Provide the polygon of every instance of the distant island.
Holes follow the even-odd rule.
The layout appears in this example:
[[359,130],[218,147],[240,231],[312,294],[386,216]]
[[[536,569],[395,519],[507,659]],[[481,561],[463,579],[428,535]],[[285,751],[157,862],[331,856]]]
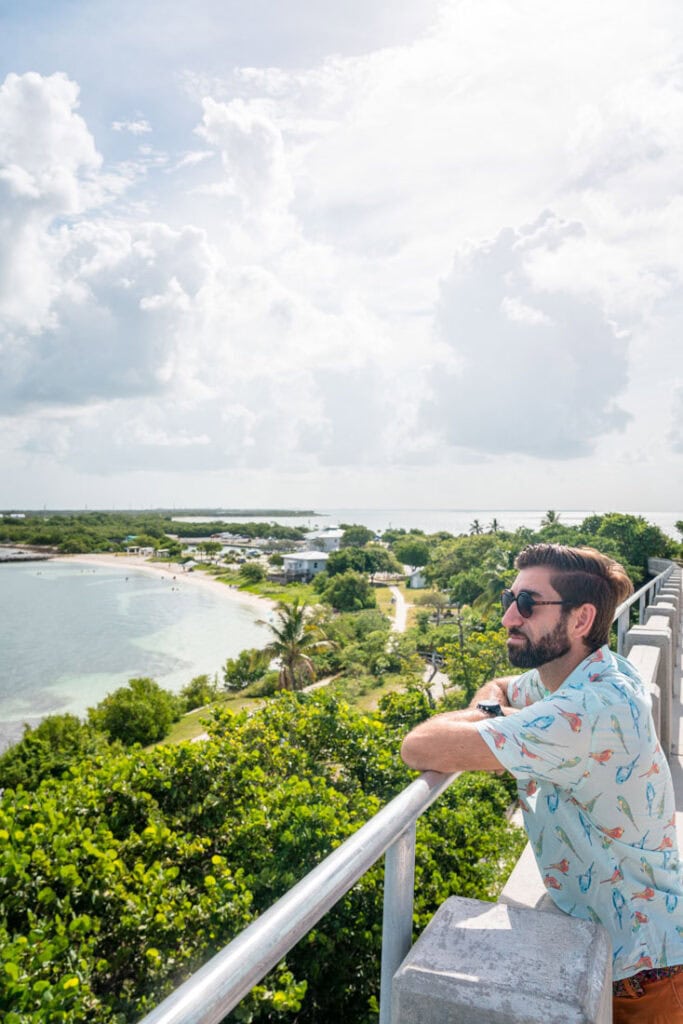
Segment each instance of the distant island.
[[0,517],[9,516],[20,517],[24,515],[35,517],[44,517],[81,515],[89,511],[110,515],[158,515],[169,516],[174,518],[184,516],[215,516],[235,518],[244,517],[307,517],[325,515],[312,510],[247,508],[243,509],[201,508],[167,508],[159,507],[142,509],[99,509],[95,510],[81,509],[45,509],[41,510],[21,509],[0,510]]

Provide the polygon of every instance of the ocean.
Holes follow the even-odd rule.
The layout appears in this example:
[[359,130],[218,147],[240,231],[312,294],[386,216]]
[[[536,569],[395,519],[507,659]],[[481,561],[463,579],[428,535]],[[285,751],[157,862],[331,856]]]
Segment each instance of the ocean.
[[[219,517],[229,521],[273,521],[283,525],[302,526],[313,529],[343,523],[364,525],[373,530],[382,531],[388,528],[420,529],[427,533],[446,531],[455,535],[469,532],[471,523],[477,518],[485,530],[493,519],[497,519],[500,528],[512,531],[524,525],[537,530],[547,510],[533,509],[427,509],[407,508],[379,509],[338,508],[334,509],[319,509],[314,516],[259,516]],[[658,526],[669,536],[680,541],[674,523],[683,518],[683,510],[678,511],[634,512],[630,514],[641,515],[650,522]],[[620,509],[568,509],[557,510],[561,522],[567,525],[578,525],[588,516],[595,513],[602,514],[606,511],[631,511]],[[208,521],[207,517],[178,517],[178,521]]]
[[225,661],[247,647],[265,645],[268,629],[256,622],[264,613],[254,606],[221,593],[222,584],[215,583],[216,593],[209,587],[195,585],[169,573],[167,577],[127,567],[98,567],[76,562],[50,561],[44,562],[0,564],[0,751],[21,736],[24,722],[34,725],[48,714],[70,712],[83,716],[88,708],[133,677],[148,676],[176,693],[197,674],[220,672]]
[[[216,587],[216,591],[161,577],[127,567],[95,567],[75,562],[0,563],[0,751],[21,736],[24,721],[34,725],[50,713],[72,712],[79,715],[134,676],[148,676],[177,693],[195,674],[220,672],[225,660],[247,647],[264,645],[268,631],[256,622],[263,613],[251,606],[229,598]],[[316,528],[344,523],[360,523],[380,532],[388,527],[466,533],[476,518],[485,530],[494,517],[503,529],[539,526],[546,510],[532,509],[322,509],[313,517],[265,517],[267,521]],[[678,536],[673,523],[683,517],[683,512],[645,512],[640,514],[674,538]],[[571,525],[580,523],[593,510],[558,510],[561,522]]]

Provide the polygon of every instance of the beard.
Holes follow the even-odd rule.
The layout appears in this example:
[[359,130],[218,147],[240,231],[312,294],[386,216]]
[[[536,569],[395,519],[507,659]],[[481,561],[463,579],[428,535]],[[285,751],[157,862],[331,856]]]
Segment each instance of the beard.
[[537,668],[568,653],[571,648],[566,627],[566,617],[562,616],[560,620],[551,632],[544,635],[535,643],[515,629],[509,631],[510,635],[521,637],[527,642],[523,645],[508,645],[508,660],[512,666],[526,669]]

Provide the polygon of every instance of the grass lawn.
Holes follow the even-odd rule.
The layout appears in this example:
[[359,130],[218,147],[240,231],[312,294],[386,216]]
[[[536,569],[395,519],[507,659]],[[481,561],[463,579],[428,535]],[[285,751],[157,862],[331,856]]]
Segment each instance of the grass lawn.
[[380,585],[373,588],[377,603],[378,609],[384,614],[393,619],[394,613],[394,607],[391,602],[392,594],[389,586],[385,585]]
[[236,573],[227,572],[223,569],[214,568],[210,573],[221,583],[237,586],[239,590],[275,601],[283,600],[289,603],[298,598],[299,602],[314,605],[319,604],[319,596],[311,585],[301,583],[279,584],[267,581],[253,584],[245,584],[240,576]]
[[379,682],[378,686],[371,689],[365,694],[359,694],[357,698],[352,702],[354,707],[363,712],[370,712],[377,709],[380,699],[385,695],[391,692],[406,690],[405,681],[392,676],[386,676]]
[[179,743],[186,740],[191,740],[205,732],[207,728],[207,722],[210,721],[213,709],[228,709],[235,712],[251,708],[257,708],[263,704],[263,699],[234,696],[227,696],[213,704],[192,711],[182,716],[178,722],[174,723],[169,733],[161,743]]
[[390,692],[401,691],[406,688],[406,681],[405,676],[388,674],[380,679],[368,676],[357,679],[341,679],[330,684],[331,690],[351,706],[359,711],[368,713],[376,709],[381,698]]

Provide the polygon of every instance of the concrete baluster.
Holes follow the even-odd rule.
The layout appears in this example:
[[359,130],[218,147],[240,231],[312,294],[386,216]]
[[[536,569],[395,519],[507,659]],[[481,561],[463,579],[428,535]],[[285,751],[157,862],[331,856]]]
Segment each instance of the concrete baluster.
[[[656,615],[651,617],[646,624],[633,626],[625,636],[624,654],[629,658],[632,650],[638,646],[654,646],[660,650],[660,658],[655,682],[659,689],[660,711],[660,743],[667,759],[671,750],[671,729],[673,682],[673,657],[672,632],[665,617]],[[649,684],[644,680],[645,686]]]
[[394,976],[391,1024],[593,1024],[611,1024],[611,942],[603,926],[561,914],[554,914],[452,896],[440,907]]

